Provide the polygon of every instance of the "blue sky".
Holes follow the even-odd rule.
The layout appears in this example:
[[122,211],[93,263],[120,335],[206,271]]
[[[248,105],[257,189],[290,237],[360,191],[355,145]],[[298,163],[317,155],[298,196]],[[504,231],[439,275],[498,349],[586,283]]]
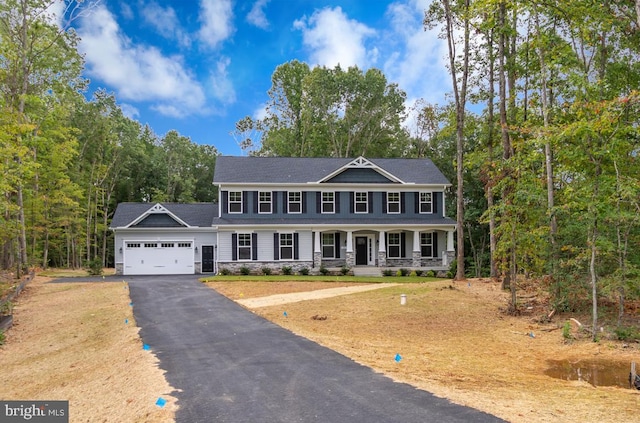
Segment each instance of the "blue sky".
[[371,0],[246,0],[136,0],[102,0],[74,23],[81,40],[79,48],[86,58],[85,75],[91,82],[91,90],[102,88],[113,93],[127,115],[151,127],[160,137],[173,128],[196,143],[213,145],[224,155],[243,155],[232,135],[235,123],[247,115],[258,119],[263,113],[272,74],[277,65],[296,59],[312,65],[373,67],[383,70],[389,81],[397,83],[407,94],[409,106],[419,97],[429,102],[443,104],[451,85],[446,66],[446,48],[436,31],[425,32],[422,26],[423,12],[431,0],[399,0],[394,2]]

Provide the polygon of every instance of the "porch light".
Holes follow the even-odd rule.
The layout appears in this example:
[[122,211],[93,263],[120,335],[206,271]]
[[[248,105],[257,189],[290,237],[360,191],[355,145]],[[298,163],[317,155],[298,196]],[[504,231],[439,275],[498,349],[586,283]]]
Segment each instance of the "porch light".
[[123,249],[121,246],[119,249],[120,254],[122,254],[123,250]]
[[198,248],[196,245],[195,249],[195,253],[198,253]]

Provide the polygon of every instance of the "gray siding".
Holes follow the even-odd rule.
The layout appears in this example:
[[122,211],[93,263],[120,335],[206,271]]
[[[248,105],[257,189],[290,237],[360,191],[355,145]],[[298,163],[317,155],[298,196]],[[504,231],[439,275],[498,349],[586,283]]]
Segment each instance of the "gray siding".
[[391,183],[395,183],[386,177],[373,169],[361,168],[354,168],[345,170],[326,182],[333,183],[385,183],[383,184]]

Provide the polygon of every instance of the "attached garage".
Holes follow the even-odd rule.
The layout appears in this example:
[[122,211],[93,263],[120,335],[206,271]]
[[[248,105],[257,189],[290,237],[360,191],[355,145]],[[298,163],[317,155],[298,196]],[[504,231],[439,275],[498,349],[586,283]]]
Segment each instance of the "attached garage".
[[166,241],[124,241],[125,246],[123,251],[124,275],[189,274],[195,274],[194,259],[193,241]]
[[183,204],[175,203],[158,203],[154,204],[136,203],[119,203],[112,219],[111,228],[114,232],[114,252],[116,273],[123,275],[165,275],[211,273],[215,273],[215,263],[214,256],[217,245],[217,232],[212,223],[218,212],[217,206],[212,203]]

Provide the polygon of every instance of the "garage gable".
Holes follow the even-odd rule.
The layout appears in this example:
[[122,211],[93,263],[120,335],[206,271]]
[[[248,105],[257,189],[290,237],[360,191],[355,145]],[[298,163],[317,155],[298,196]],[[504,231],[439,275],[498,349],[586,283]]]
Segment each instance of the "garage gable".
[[159,203],[157,203],[136,219],[126,227],[189,227],[191,226],[189,225],[165,207]]

